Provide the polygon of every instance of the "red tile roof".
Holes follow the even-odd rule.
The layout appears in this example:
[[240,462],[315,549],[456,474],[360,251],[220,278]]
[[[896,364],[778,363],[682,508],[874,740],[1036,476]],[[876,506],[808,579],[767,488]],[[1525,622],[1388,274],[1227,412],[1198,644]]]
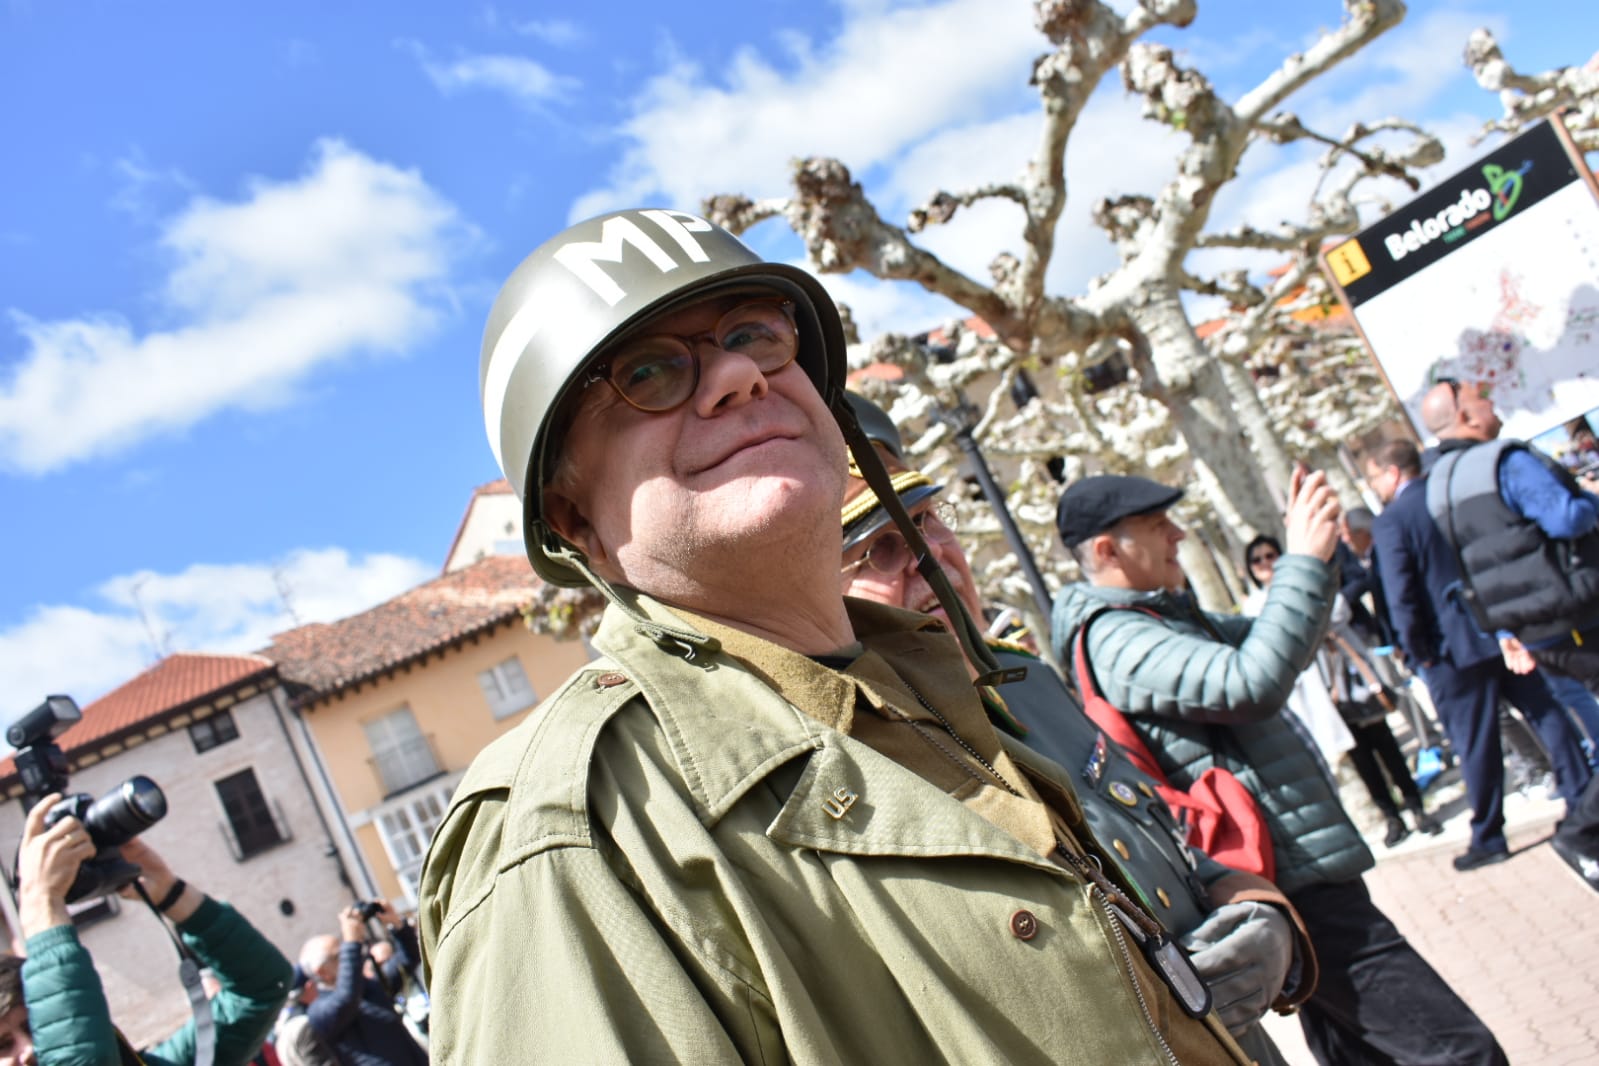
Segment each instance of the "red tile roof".
[[[273,662],[259,656],[180,652],[171,655],[118,688],[82,708],[82,720],[68,729],[56,742],[69,756],[169,712],[219,695],[229,689],[272,672]],[[0,761],[0,782],[16,772],[11,757]]]
[[[993,340],[997,338],[997,333],[983,318],[974,315],[963,319],[962,323],[968,331],[975,333],[978,337],[984,340]],[[940,326],[928,332],[926,336],[928,344],[939,345],[950,343],[950,334],[944,327]]]
[[410,590],[370,610],[333,623],[315,623],[280,634],[260,654],[277,664],[282,679],[308,687],[314,700],[334,694],[471,635],[516,617],[535,592],[537,580],[526,557],[491,556]]

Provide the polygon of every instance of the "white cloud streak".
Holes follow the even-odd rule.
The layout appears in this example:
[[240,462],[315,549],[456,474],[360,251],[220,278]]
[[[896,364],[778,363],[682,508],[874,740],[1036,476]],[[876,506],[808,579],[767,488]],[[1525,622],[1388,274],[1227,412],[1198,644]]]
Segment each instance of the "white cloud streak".
[[93,593],[91,605],[48,605],[37,607],[23,623],[0,633],[0,676],[6,681],[0,720],[8,720],[51,693],[66,692],[84,704],[132,678],[154,663],[159,653],[190,651],[248,653],[266,646],[273,635],[301,624],[332,621],[360,612],[436,576],[436,568],[415,559],[382,553],[355,558],[341,548],[295,550],[280,563],[197,564],[171,575],[145,571],[108,579]]
[[858,177],[943,126],[978,120],[1000,100],[1026,98],[1025,76],[1031,59],[1048,47],[1032,26],[1025,0],[945,0],[896,10],[877,4],[852,5],[840,35],[819,50],[797,34],[740,49],[713,75],[681,59],[647,83],[618,134],[628,146],[605,186],[581,198],[570,213],[575,218],[647,201],[692,206],[711,192],[740,191],[756,196],[779,194],[786,185],[789,159],[802,155],[831,155],[847,161]]
[[568,47],[582,42],[587,37],[577,24],[568,20],[552,19],[550,20],[533,20],[517,23],[514,28],[517,33],[560,47]]
[[163,312],[173,325],[141,333],[122,316],[108,312],[46,322],[14,309],[9,314],[27,347],[8,379],[0,379],[0,466],[38,475],[195,424],[225,409],[255,409],[284,402],[315,368],[364,352],[402,352],[429,331],[456,240],[466,232],[454,210],[415,173],[373,160],[335,140],[319,143],[309,170],[299,179],[277,183],[256,179],[240,202],[196,199],[166,227],[161,242],[174,264],[162,287]]
[[428,57],[419,47],[417,53],[424,71],[436,87],[447,96],[466,91],[482,90],[504,94],[520,106],[535,109],[547,103],[564,99],[576,92],[581,83],[575,78],[557,74],[532,59],[520,56],[488,54],[469,55],[451,62],[439,62]]

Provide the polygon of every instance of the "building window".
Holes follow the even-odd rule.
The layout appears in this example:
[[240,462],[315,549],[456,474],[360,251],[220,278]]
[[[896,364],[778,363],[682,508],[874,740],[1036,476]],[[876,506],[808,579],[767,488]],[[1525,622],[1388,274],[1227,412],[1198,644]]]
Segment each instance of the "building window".
[[514,655],[490,669],[478,673],[478,681],[495,718],[504,717],[524,709],[536,702],[536,695],[518,658]]
[[239,737],[238,730],[230,711],[222,710],[189,725],[188,730],[196,752],[202,753]]
[[234,843],[236,857],[242,860],[266,850],[286,840],[287,836],[279,827],[268,802],[261,790],[253,770],[246,769],[214,782],[224,810]]
[[428,738],[421,733],[410,707],[402,707],[384,717],[364,724],[364,730],[373,753],[370,761],[379,777],[385,796],[394,795],[438,775],[441,769]]
[[431,838],[444,816],[453,788],[452,784],[441,784],[387,805],[376,812],[376,820],[389,859],[409,899],[415,901],[424,856]]

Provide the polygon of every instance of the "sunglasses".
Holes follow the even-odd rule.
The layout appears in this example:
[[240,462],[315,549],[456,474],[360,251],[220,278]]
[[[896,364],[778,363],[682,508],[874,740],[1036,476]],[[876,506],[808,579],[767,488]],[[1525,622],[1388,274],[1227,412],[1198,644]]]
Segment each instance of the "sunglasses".
[[1463,391],[1470,397],[1484,400],[1488,395],[1488,387],[1483,383],[1466,383],[1452,377],[1441,376],[1433,380],[1435,384],[1442,384],[1448,387],[1457,406]]
[[[902,572],[915,558],[910,547],[898,530],[890,526],[872,540],[861,558],[843,567],[841,572],[849,575],[864,565],[882,575],[892,575]],[[911,518],[926,540],[949,546],[957,545],[955,508],[948,500],[942,500]]]
[[1280,558],[1280,553],[1273,551],[1267,551],[1253,554],[1248,557],[1248,563],[1252,566],[1261,565],[1268,562],[1273,562]]
[[798,337],[791,300],[754,300],[737,306],[722,316],[711,330],[687,336],[667,333],[644,334],[625,339],[612,351],[608,359],[592,368],[584,387],[604,380],[624,401],[642,412],[667,413],[689,400],[697,389],[701,371],[700,347],[707,343],[724,352],[746,356],[764,376],[775,373],[794,361],[798,352]]

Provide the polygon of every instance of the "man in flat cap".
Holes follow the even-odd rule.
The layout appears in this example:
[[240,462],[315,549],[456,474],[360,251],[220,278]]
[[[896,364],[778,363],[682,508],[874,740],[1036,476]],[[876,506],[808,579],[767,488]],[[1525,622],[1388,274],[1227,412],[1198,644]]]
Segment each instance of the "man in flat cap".
[[1338,582],[1330,561],[1338,538],[1338,504],[1321,472],[1294,476],[1285,520],[1287,552],[1279,561],[1258,618],[1203,613],[1187,594],[1176,548],[1185,535],[1167,512],[1183,493],[1141,477],[1096,476],[1072,484],[1062,496],[1056,520],[1062,540],[1078,562],[1087,581],[1064,587],[1054,607],[1053,640],[1062,661],[1070,663],[1080,630],[1089,671],[1107,701],[1125,715],[1173,784],[1184,789],[1213,765],[1231,770],[1254,796],[1270,831],[1276,881],[1304,919],[1320,963],[1320,981],[1299,1014],[1308,1045],[1321,1063],[1505,1063],[1505,1056],[1488,1029],[1372,903],[1361,876],[1375,861],[1342,807],[1332,778],[1283,711],[1296,677],[1310,662],[1325,630]]

